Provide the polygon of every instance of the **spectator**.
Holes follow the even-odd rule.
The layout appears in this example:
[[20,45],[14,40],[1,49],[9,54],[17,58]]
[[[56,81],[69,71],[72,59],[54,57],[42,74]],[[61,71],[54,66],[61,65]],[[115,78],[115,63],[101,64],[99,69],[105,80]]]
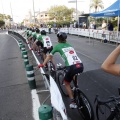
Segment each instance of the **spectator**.
[[87,23],[83,22],[83,29],[86,29],[86,24]]
[[79,27],[82,28],[82,23],[79,23]]
[[49,25],[48,26],[49,30],[49,34],[51,34],[51,27],[53,26]]
[[107,27],[108,25],[108,30],[111,31],[113,31],[113,23],[112,25],[111,21],[109,21]]
[[119,21],[118,31],[120,31],[120,23]]
[[94,25],[93,22],[90,22],[90,26],[89,27],[90,29],[94,29]]
[[78,22],[76,22],[76,28],[78,28]]
[[93,22],[93,29],[96,29],[96,24],[97,23]]
[[76,28],[76,22],[74,22],[74,28]]
[[106,22],[107,21],[103,20],[102,25],[102,30],[106,30],[107,26]]

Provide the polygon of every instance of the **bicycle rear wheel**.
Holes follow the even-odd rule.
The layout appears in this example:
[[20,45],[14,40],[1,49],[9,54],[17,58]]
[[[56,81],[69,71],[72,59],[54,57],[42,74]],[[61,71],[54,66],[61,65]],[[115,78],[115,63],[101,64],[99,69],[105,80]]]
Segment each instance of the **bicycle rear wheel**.
[[66,90],[64,81],[64,77],[63,73],[59,72],[58,75],[58,80],[57,78],[58,82],[58,85],[61,92],[64,96],[68,97],[68,94]]
[[77,108],[79,113],[84,120],[94,120],[94,114],[92,106],[86,95],[82,92],[83,91],[78,90],[76,91],[75,91],[74,95],[76,102],[76,103],[78,107]]

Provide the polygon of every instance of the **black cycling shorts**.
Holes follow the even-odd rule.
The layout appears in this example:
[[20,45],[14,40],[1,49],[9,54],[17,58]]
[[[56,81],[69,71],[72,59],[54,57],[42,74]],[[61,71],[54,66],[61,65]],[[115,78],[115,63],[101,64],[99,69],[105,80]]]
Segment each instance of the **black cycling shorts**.
[[27,33],[27,38],[29,35],[29,33]]
[[36,37],[35,37],[32,38],[34,43],[36,41]]
[[78,63],[67,67],[66,70],[67,70],[66,74],[64,78],[65,81],[70,83],[73,79],[73,77],[75,74],[82,73],[84,69],[84,67],[82,63]]
[[43,48],[43,52],[44,54],[49,53],[53,50],[53,46],[52,45],[49,49],[45,47]]
[[41,41],[37,41],[36,44],[37,46],[41,46],[42,49],[43,47],[43,43]]

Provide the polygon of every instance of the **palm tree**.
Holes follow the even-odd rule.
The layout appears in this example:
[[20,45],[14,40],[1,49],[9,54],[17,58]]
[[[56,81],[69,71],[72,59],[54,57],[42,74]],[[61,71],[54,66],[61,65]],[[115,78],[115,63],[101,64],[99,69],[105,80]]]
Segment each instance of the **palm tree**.
[[90,8],[94,8],[95,10],[96,13],[98,11],[98,7],[99,8],[103,9],[104,8],[102,0],[92,0],[90,6]]

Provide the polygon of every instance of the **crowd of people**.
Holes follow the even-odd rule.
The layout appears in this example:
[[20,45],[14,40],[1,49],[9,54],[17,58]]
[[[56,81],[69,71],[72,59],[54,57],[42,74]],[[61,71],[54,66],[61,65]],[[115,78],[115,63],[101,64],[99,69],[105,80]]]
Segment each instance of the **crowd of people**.
[[[95,21],[91,21],[89,24],[89,25],[88,27],[86,22],[79,23],[79,25],[76,25],[77,23],[72,27],[77,28],[79,28],[77,27],[84,29],[97,29],[96,22]],[[99,26],[99,29],[104,30],[113,31],[114,30],[114,26],[112,22],[109,20],[107,24],[106,20],[103,20],[101,26],[100,28]],[[118,27],[119,29],[120,32],[120,23]]]

